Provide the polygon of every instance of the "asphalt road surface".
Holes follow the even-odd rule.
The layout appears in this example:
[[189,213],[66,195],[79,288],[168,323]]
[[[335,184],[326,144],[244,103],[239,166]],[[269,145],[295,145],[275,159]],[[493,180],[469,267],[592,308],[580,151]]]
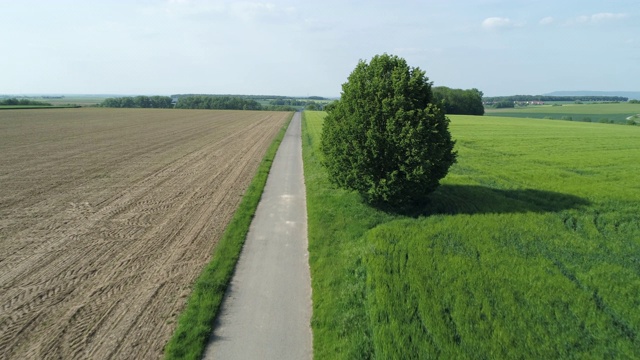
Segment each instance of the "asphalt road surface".
[[205,353],[204,359],[312,359],[312,335],[310,326],[311,308],[311,295],[310,276],[308,263],[306,205],[302,160],[301,131],[301,113],[297,112],[291,122],[274,160],[269,176],[233,277],[224,299],[216,324]]

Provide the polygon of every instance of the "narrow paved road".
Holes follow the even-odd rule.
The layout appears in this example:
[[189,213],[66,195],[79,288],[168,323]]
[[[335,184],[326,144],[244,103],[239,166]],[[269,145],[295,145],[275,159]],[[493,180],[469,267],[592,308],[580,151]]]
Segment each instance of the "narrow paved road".
[[301,113],[297,112],[291,122],[274,160],[269,176],[233,277],[205,354],[205,359],[312,359],[312,335],[310,327],[311,307],[311,292],[307,245],[306,203],[301,150]]

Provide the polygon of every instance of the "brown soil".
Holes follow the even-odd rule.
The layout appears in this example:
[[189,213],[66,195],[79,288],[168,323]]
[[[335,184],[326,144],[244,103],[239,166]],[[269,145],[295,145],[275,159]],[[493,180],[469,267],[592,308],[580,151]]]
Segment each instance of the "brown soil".
[[193,282],[206,263],[273,138],[290,114],[273,112],[186,110],[55,109],[51,110],[2,110],[0,117],[0,358],[93,358],[159,358],[174,328],[177,316],[183,308]]

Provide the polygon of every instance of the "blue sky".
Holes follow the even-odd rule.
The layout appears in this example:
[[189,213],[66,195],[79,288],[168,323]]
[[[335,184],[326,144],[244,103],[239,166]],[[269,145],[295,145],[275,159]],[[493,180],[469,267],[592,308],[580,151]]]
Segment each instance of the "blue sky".
[[0,31],[3,41],[0,63],[0,94],[162,94],[185,93],[252,94],[338,96],[345,81],[360,59],[368,60],[376,54],[389,53],[404,57],[410,65],[422,68],[434,84],[458,88],[478,88],[487,95],[536,94],[564,90],[640,91],[640,1],[463,0],[333,1],[309,2],[282,0],[256,1],[181,0],[71,1],[0,0]]

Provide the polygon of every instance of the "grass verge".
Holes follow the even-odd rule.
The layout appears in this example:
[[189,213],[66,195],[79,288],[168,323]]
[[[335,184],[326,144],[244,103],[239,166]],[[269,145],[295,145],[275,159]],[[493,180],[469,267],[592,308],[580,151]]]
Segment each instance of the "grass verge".
[[364,259],[366,244],[362,236],[365,232],[379,224],[390,221],[396,217],[371,208],[362,202],[357,194],[332,187],[329,183],[324,169],[321,164],[320,141],[324,113],[304,111],[303,116],[303,156],[307,201],[308,233],[313,307],[312,324],[314,343],[314,359],[362,359],[371,358],[373,350],[372,336],[366,311],[364,304],[366,300],[366,272]]
[[219,242],[215,248],[212,259],[195,282],[193,290],[182,313],[179,317],[177,327],[172,337],[165,347],[165,359],[200,359],[204,351],[213,329],[213,324],[224,296],[225,292],[234,270],[256,209],[261,198],[274,157],[289,125],[291,118],[282,128],[267,151],[259,167],[238,208]]
[[452,116],[451,130],[460,159],[424,208],[411,216],[384,212],[363,204],[358,195],[332,187],[321,165],[320,144],[323,113],[305,112],[303,123],[303,152],[307,193],[309,246],[313,301],[314,359],[528,358],[640,358],[640,215],[637,211],[640,193],[637,182],[640,129],[593,124],[488,117]]

